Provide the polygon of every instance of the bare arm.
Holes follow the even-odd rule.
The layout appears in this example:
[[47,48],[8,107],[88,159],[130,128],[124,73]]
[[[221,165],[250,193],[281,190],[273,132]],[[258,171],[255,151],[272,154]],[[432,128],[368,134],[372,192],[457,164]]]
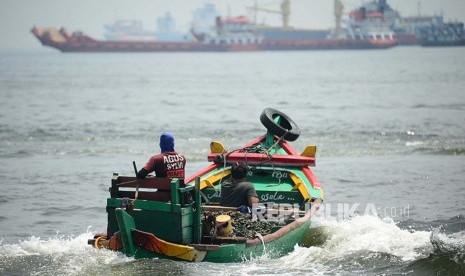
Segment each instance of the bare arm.
[[252,196],[248,198],[249,207],[253,207],[254,204],[258,204],[259,202],[259,201],[258,197]]

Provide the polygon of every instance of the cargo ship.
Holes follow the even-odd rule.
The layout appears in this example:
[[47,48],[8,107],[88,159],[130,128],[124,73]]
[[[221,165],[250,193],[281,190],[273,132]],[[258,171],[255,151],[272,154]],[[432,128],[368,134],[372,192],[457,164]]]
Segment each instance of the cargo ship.
[[420,45],[424,46],[457,45],[463,44],[463,23],[459,22],[455,22],[445,23],[442,13],[435,15],[421,15],[420,2],[418,5],[418,15],[405,17],[391,7],[386,0],[373,0],[365,3],[353,10],[349,12],[349,18],[347,21],[347,30],[356,34],[358,30],[365,29],[363,33],[368,33],[367,29],[376,29],[377,31],[384,30],[385,34],[393,35],[398,41],[399,45]]
[[[329,38],[321,40],[277,40],[267,39],[249,32],[240,33],[230,32],[225,32],[215,36],[196,35],[198,40],[181,42],[128,40],[124,41],[114,40],[97,40],[79,31],[70,34],[63,28],[59,29],[38,27],[34,26],[31,31],[39,40],[44,46],[48,46],[59,50],[62,52],[175,52],[244,51],[310,50],[351,49],[384,49],[393,47],[398,43],[392,39],[351,39]],[[239,18],[228,18],[220,20],[227,25],[235,25],[243,19]]]
[[294,29],[288,25],[288,6],[284,5],[289,2],[284,1],[282,6],[284,11],[284,28],[277,28],[260,26],[245,16],[228,17],[224,18],[218,15],[213,4],[208,4],[194,12],[194,19],[189,33],[183,36],[173,36],[174,24],[173,19],[169,16],[159,19],[156,34],[164,33],[163,36],[153,35],[152,39],[147,39],[147,35],[152,33],[144,31],[141,25],[136,22],[127,21],[126,24],[112,25],[112,29],[107,26],[107,33],[106,37],[111,39],[101,40],[93,38],[80,31],[70,33],[63,28],[34,27],[30,30],[44,46],[48,46],[64,52],[216,52],[247,51],[272,51],[350,49],[384,49],[394,47],[398,41],[391,35],[374,35],[372,29],[368,35],[349,35],[345,32],[340,31],[332,33],[328,31],[318,30]]

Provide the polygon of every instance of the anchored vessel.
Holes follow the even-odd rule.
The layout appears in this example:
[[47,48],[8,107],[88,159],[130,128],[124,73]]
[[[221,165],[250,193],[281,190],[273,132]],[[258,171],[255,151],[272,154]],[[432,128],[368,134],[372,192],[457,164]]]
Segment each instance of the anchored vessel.
[[[265,253],[273,257],[279,257],[293,250],[294,246],[302,242],[309,229],[312,217],[318,209],[323,200],[323,191],[317,178],[309,167],[315,165],[315,145],[308,145],[300,155],[286,141],[293,141],[299,137],[300,130],[293,120],[278,110],[266,108],[259,118],[267,130],[266,134],[249,142],[239,149],[227,151],[220,142],[215,141],[210,144],[211,151],[207,159],[213,163],[200,171],[185,179],[185,186],[177,179],[149,177],[141,180],[131,177],[114,174],[110,190],[111,197],[107,199],[108,226],[106,233],[97,235],[88,242],[95,247],[121,251],[128,256],[139,258],[167,258],[186,261],[236,262],[259,256]],[[254,206],[251,214],[242,214],[235,208],[220,206],[221,190],[221,183],[230,177],[232,164],[243,161],[250,169],[246,180],[253,184],[260,199],[260,206]]]
[[[250,22],[249,18],[243,16],[223,18],[217,15],[212,4],[207,5],[195,13],[190,33],[183,36],[175,32],[172,18],[168,16],[159,20],[159,29],[155,35],[145,31],[140,22],[134,21],[117,22],[112,25],[106,26],[107,32],[107,40],[101,40],[95,39],[79,31],[69,33],[64,28],[60,29],[34,26],[31,31],[43,45],[58,49],[62,52],[184,52],[237,51],[268,51],[301,50],[361,49],[381,49],[393,47],[397,44],[397,40],[391,35],[384,32],[377,36],[379,28],[372,28],[368,30],[357,28],[357,34],[342,31],[340,25],[332,35],[327,31],[317,30],[295,29],[286,24],[283,28],[258,25],[254,22]],[[339,19],[343,10],[339,9]]]
[[[38,27],[34,26],[31,31],[39,40],[44,46],[48,46],[59,50],[62,52],[223,52],[246,51],[275,51],[298,50],[320,50],[343,49],[383,49],[393,47],[397,44],[397,41],[390,39],[371,39],[333,38],[310,40],[282,40],[266,39],[262,36],[255,33],[245,31],[246,27],[246,22],[240,22],[244,19],[233,18],[221,20],[224,24],[221,31],[205,40],[205,36],[201,35],[195,37],[199,40],[187,41],[178,41],[172,42],[168,41],[128,40],[123,41],[117,40],[97,40],[81,32],[68,33],[64,28],[59,29],[53,28]],[[226,26],[232,25],[243,25],[242,32],[230,31],[224,31]]]

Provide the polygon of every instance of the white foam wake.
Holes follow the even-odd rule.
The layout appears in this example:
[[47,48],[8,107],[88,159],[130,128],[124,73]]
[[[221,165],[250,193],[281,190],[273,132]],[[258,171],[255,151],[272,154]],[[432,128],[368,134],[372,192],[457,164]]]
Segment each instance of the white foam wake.
[[124,262],[132,259],[124,257],[121,253],[117,253],[109,250],[98,250],[87,244],[87,240],[93,237],[92,233],[88,232],[75,236],[56,236],[52,238],[45,239],[32,236],[25,240],[12,244],[6,244],[0,243],[0,263],[9,264],[10,267],[4,269],[13,269],[15,274],[21,274],[23,270],[27,271],[31,274],[49,274],[52,270],[57,275],[77,275],[88,274],[84,271],[94,271],[101,268],[104,264],[116,264]]
[[405,261],[426,257],[432,252],[433,248],[430,242],[430,232],[424,231],[412,231],[399,228],[397,224],[390,218],[380,218],[373,216],[358,216],[349,220],[337,221],[329,220],[320,222],[327,229],[328,239],[323,248],[328,253],[330,258],[341,258],[348,254],[352,254],[356,252],[371,252],[384,253],[395,256]]
[[434,250],[430,240],[431,232],[423,231],[410,231],[399,228],[393,220],[389,218],[382,219],[374,216],[359,216],[346,220],[340,221],[320,219],[313,224],[318,224],[316,231],[319,235],[323,235],[324,242],[319,246],[304,247],[296,246],[294,251],[273,263],[277,268],[282,267],[285,263],[286,271],[292,274],[307,273],[314,275],[319,275],[340,270],[344,271],[372,266],[374,267],[385,264],[411,261],[427,257]]

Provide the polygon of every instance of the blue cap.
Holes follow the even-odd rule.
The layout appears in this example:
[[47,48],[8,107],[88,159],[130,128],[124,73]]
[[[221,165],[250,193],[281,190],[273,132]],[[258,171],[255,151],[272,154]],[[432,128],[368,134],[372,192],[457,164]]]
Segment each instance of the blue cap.
[[167,132],[164,132],[160,137],[160,144],[161,152],[167,152],[174,151],[174,137],[171,133]]

